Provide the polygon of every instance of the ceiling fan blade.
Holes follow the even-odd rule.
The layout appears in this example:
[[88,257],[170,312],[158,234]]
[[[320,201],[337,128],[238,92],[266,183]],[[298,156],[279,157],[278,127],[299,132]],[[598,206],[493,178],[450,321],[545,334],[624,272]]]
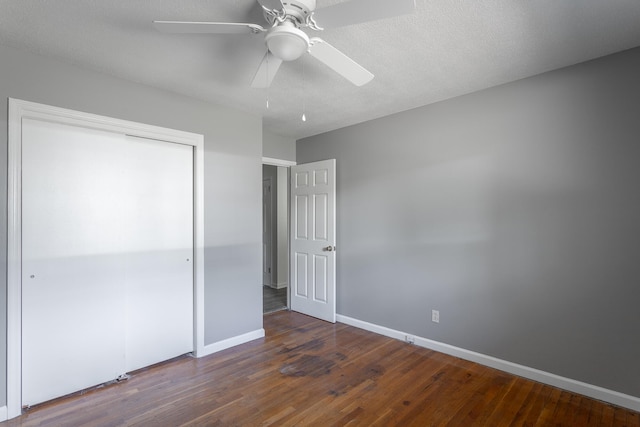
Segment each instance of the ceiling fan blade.
[[258,0],[258,3],[262,6],[268,9],[273,10],[283,10],[284,8],[283,4],[282,4],[281,0]]
[[373,79],[374,75],[334,47],[321,39],[313,37],[310,41],[309,53],[313,56],[357,86],[361,86],[367,83]]
[[266,88],[270,86],[279,68],[283,61],[275,56],[269,51],[267,51],[253,79],[251,86],[254,88]]
[[352,0],[318,9],[312,14],[319,27],[326,29],[355,24],[398,16],[411,13],[415,10],[415,0]]
[[264,28],[258,24],[246,23],[207,22],[166,21],[153,21],[155,28],[159,31],[167,33],[196,33],[219,34],[246,34],[265,32]]

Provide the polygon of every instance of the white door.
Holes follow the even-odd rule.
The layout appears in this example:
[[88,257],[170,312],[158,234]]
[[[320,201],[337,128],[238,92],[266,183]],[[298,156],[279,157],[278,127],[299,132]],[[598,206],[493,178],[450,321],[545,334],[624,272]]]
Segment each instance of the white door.
[[119,167],[121,154],[126,144],[124,136],[57,124],[23,119],[22,184],[22,399],[23,405],[32,405],[113,379],[122,374],[125,354],[123,337],[125,314],[122,260],[117,256],[122,247],[121,218],[122,204],[119,195],[123,189]]
[[271,178],[263,179],[263,208],[262,215],[263,219],[262,223],[263,235],[263,285],[272,286],[273,282],[273,255],[272,251],[273,239],[273,209],[272,182]]
[[126,345],[125,352],[126,358],[125,373],[193,351],[193,309],[194,305],[193,288],[193,234],[193,147],[169,142],[128,137],[124,179],[127,187],[121,196],[123,200],[123,232],[128,250],[125,256],[126,300]]
[[290,255],[291,309],[335,324],[336,312],[335,271],[336,267],[336,230],[335,225],[336,203],[336,186],[335,159],[321,161],[291,167],[291,235]]
[[193,349],[193,147],[155,141],[129,138],[123,135],[71,126],[24,119],[22,129],[22,244],[22,403],[31,405],[114,379],[120,374],[188,352]]

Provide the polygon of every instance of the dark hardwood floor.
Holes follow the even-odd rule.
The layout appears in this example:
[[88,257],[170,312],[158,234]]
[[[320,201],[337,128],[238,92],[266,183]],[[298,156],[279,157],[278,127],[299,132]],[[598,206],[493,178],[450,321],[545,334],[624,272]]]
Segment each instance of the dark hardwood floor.
[[277,289],[272,288],[268,286],[263,286],[263,313],[265,314],[270,313],[276,311],[287,309],[287,288]]
[[333,325],[288,311],[279,311],[265,316],[266,337],[201,359],[183,357],[137,372],[127,381],[34,407],[23,416],[0,424],[6,426],[343,426],[508,426],[640,426],[640,414],[462,360],[342,324]]

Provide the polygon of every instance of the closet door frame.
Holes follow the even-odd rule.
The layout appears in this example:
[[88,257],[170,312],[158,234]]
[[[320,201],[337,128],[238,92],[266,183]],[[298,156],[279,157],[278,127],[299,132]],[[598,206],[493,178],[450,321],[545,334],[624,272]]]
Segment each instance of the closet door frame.
[[7,414],[9,419],[20,415],[22,411],[22,386],[21,382],[22,368],[22,306],[21,291],[22,239],[21,232],[22,204],[21,200],[22,186],[22,157],[22,119],[26,118],[106,131],[138,137],[187,145],[194,147],[193,181],[194,185],[193,209],[194,217],[194,346],[194,356],[205,355],[204,344],[204,150],[204,135],[149,125],[66,109],[10,98],[9,103],[8,132],[8,216],[7,231],[8,235],[7,256]]

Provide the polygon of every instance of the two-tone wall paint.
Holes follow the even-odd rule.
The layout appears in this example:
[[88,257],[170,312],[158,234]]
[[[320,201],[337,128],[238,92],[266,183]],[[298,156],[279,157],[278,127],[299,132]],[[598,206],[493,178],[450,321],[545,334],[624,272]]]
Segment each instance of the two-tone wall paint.
[[[625,52],[298,141],[297,163],[337,158],[338,208],[337,312],[342,315],[632,396],[640,397],[640,309],[640,165],[640,47]],[[440,310],[440,324],[431,322],[431,309]]]
[[5,242],[0,247],[0,312],[5,314],[0,315],[0,408],[6,404],[6,260],[7,97],[16,98],[101,115],[202,134],[205,140],[204,174],[205,234],[205,343],[212,350],[233,344],[253,336],[262,329],[261,252],[261,192],[262,126],[261,118],[98,73],[0,45],[0,100],[0,144],[4,147],[0,152],[0,224],[0,239]]

